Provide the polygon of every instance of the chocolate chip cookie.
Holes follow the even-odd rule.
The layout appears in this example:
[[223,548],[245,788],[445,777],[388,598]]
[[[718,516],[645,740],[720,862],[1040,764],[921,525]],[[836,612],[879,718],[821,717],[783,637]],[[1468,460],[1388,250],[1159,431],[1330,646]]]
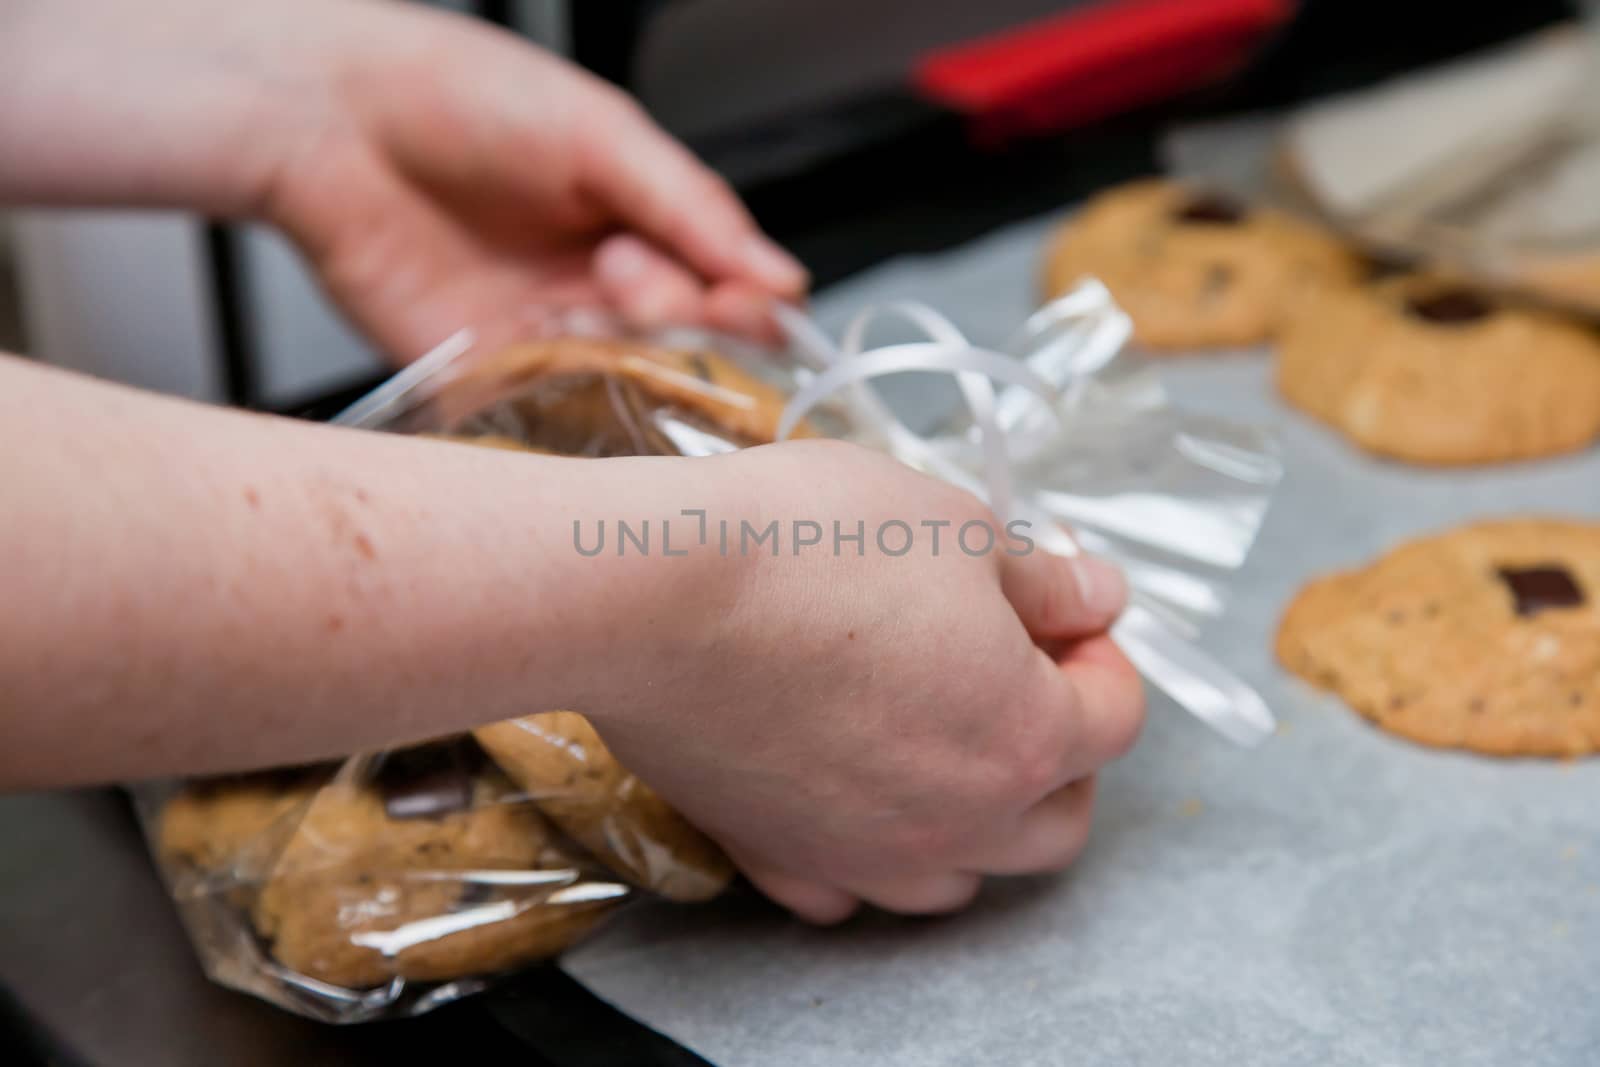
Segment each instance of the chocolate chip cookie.
[[1426,745],[1463,748],[1502,756],[1579,756],[1600,748],[1600,524],[1534,519],[1484,522],[1405,544],[1364,568],[1317,579],[1302,589],[1286,611],[1275,640],[1278,658],[1292,672],[1338,695],[1381,728]]
[[558,954],[593,927],[608,903],[625,895],[621,887],[585,882],[583,867],[556,847],[537,811],[479,783],[468,809],[396,819],[374,790],[335,783],[319,793],[262,891],[252,914],[257,931],[270,942],[272,955],[292,971],[343,987],[366,988],[398,979],[436,981],[492,973]]
[[1415,463],[1435,465],[1481,464],[1547,456],[1578,449],[1600,436],[1600,339],[1589,329],[1551,313],[1517,305],[1447,278],[1408,274],[1368,286],[1323,290],[1308,297],[1284,329],[1277,369],[1278,386],[1288,402],[1340,430],[1361,447],[1378,454]]
[[282,770],[230,776],[193,782],[175,793],[162,805],[154,844],[180,895],[209,892],[258,883],[293,833],[299,817],[333,768]]
[[736,448],[773,442],[785,403],[784,394],[723,357],[708,351],[682,350],[629,341],[566,338],[509,346],[478,363],[440,394],[438,417],[452,435],[494,435],[528,442],[568,456],[674,455],[686,450],[674,435],[682,424],[708,433]]
[[1285,314],[1309,292],[1327,283],[1348,283],[1360,275],[1361,261],[1337,240],[1314,226],[1273,209],[1250,207],[1167,180],[1146,180],[1120,187],[1096,197],[1060,228],[1048,247],[1043,267],[1043,289],[1047,299],[1059,296],[1088,276],[1100,279],[1133,319],[1136,339],[1147,348],[1169,350],[1254,345],[1273,338]]
[[[323,786],[271,792],[258,783],[233,781],[191,787],[164,806],[160,836],[167,854],[236,869],[244,856],[256,873],[246,893],[237,883],[206,901],[191,893],[184,905],[233,909],[283,968],[307,978],[355,990],[388,984],[391,980],[442,981],[499,971],[558,954],[590,930],[629,891],[568,847],[527,798],[468,742],[436,743],[379,757],[372,773],[355,764]],[[193,926],[216,930],[214,916]]]
[[533,799],[543,813],[572,838],[633,883],[676,901],[708,900],[726,888],[733,871],[727,859],[716,846],[617,762],[586,718],[568,711],[556,711],[480,727],[473,735],[496,763]]

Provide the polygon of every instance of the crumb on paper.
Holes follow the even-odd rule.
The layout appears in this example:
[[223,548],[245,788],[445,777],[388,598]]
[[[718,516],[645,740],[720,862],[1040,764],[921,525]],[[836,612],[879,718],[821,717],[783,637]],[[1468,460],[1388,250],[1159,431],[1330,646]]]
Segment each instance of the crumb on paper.
[[1179,813],[1182,817],[1191,818],[1198,816],[1204,811],[1204,806],[1203,802],[1195,798],[1190,798],[1183,801],[1179,808]]

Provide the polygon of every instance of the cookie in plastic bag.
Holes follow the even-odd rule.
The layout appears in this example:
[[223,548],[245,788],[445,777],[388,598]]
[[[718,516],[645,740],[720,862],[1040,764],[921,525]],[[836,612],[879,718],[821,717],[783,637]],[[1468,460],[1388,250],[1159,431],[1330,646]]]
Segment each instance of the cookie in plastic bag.
[[474,737],[513,780],[523,787],[544,813],[574,840],[634,884],[676,901],[698,901],[712,898],[726,888],[733,874],[731,864],[718,848],[615,760],[587,719],[573,712],[556,711],[484,726],[474,731]]

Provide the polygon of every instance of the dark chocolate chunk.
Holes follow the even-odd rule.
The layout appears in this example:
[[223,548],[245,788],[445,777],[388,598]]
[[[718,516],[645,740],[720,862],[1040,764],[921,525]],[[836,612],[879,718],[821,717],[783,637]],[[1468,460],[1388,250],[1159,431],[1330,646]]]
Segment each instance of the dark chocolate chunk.
[[466,810],[471,806],[472,784],[470,778],[445,770],[441,770],[433,775],[411,779],[402,786],[385,790],[385,812],[392,819],[434,818]]
[[1247,215],[1244,207],[1229,198],[1215,194],[1203,194],[1191,199],[1176,211],[1175,218],[1181,222],[1204,225],[1231,226],[1241,224]]
[[469,809],[472,805],[475,774],[482,767],[483,755],[475,745],[463,740],[424,745],[390,752],[383,757],[375,773],[375,784],[384,797],[386,815],[395,819],[435,818]]
[[1548,609],[1582,606],[1586,601],[1585,593],[1568,570],[1557,564],[1525,568],[1499,567],[1498,574],[1513,593],[1517,615],[1530,617]]
[[489,902],[494,898],[495,893],[492,885],[477,880],[466,880],[463,885],[458,905],[462,907],[470,907]]
[[701,353],[692,353],[689,357],[690,363],[695,375],[705,382],[711,383],[715,380],[709,364]]
[[1454,288],[1411,297],[1407,303],[1407,309],[1411,315],[1427,323],[1441,325],[1460,325],[1480,321],[1494,313],[1495,306],[1486,296],[1465,288]]

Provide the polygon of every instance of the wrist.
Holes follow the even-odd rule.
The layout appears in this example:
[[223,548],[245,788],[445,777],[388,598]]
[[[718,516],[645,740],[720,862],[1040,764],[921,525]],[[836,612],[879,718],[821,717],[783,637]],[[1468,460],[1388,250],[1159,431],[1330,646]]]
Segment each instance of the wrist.
[[738,548],[739,520],[753,515],[747,483],[735,456],[692,460],[670,458],[569,461],[566,472],[582,481],[567,498],[573,505],[563,509],[558,544],[563,601],[574,606],[580,624],[566,632],[571,662],[583,664],[571,704],[604,727],[659,717],[673,705],[673,694],[706,686],[700,666],[726,654],[731,623],[748,589],[754,561]]

